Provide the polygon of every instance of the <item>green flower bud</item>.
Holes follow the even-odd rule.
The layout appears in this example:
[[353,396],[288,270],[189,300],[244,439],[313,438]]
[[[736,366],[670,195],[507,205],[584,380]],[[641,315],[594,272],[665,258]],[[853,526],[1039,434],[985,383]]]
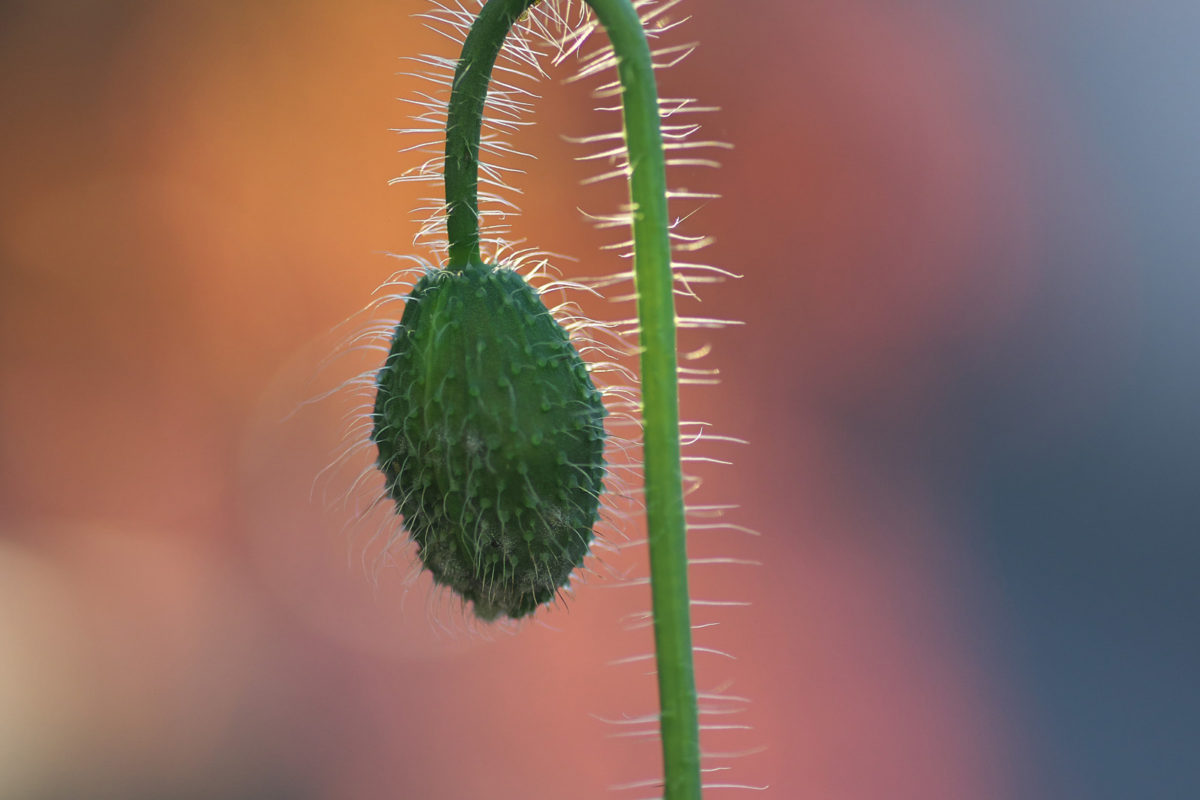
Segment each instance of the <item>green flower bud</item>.
[[388,491],[433,579],[472,603],[475,615],[485,620],[523,617],[552,599],[589,552],[604,475],[605,408],[578,351],[528,283],[512,269],[472,264],[462,271],[427,271],[410,293],[385,364],[378,374],[372,437]]

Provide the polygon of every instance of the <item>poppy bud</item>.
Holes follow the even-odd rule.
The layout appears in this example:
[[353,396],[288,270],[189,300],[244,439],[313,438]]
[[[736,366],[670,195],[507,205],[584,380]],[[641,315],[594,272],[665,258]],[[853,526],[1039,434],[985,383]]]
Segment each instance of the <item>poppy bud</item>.
[[410,293],[385,363],[378,375],[372,436],[388,491],[432,578],[472,603],[475,615],[487,621],[502,615],[518,619],[551,600],[589,553],[604,475],[605,409],[585,365],[569,337],[524,278],[509,268],[473,264],[461,270],[428,270]]

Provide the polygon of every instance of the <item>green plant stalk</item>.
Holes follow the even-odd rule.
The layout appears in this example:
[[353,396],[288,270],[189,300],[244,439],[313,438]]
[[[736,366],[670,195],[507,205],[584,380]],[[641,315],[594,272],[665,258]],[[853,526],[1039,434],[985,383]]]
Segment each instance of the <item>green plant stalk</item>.
[[[629,182],[633,221],[635,282],[640,330],[645,490],[666,800],[697,800],[701,797],[698,721],[691,639],[685,524],[680,453],[675,316],[669,242],[665,168],[657,94],[650,51],[637,13],[629,0],[586,0],[605,28],[616,54],[622,91],[624,129],[631,170]],[[448,117],[445,170],[450,269],[462,269],[471,264],[480,265],[477,188],[480,129],[490,74],[506,34],[516,20],[539,0],[489,0],[480,12],[467,37],[456,71]]]
[[478,213],[478,168],[482,120],[488,87],[495,62],[508,32],[517,19],[540,0],[489,0],[477,16],[464,43],[456,69],[451,97],[448,108],[444,174],[449,252],[447,268],[460,270],[469,264],[482,265]]
[[607,32],[616,52],[622,89],[624,129],[631,168],[630,190],[633,218],[635,281],[640,332],[645,488],[664,765],[664,787],[667,800],[700,799],[698,719],[691,638],[685,524],[680,453],[675,314],[668,228],[667,190],[657,91],[649,48],[639,19],[629,0],[588,0]]

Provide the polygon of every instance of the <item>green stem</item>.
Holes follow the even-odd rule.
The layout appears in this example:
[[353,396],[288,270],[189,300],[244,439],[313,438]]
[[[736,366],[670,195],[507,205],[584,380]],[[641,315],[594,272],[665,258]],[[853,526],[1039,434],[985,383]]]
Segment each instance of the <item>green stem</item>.
[[482,121],[488,86],[495,62],[507,34],[513,24],[525,11],[540,0],[490,0],[480,11],[464,43],[461,56],[456,67],[447,120],[444,176],[447,207],[447,225],[450,269],[460,270],[468,264],[481,264],[478,210],[478,159]]
[[628,0],[588,0],[607,32],[616,53],[622,90],[625,135],[631,168],[630,191],[633,214],[635,280],[640,331],[645,486],[663,750],[666,800],[700,799],[698,725],[691,639],[686,543],[680,455],[675,318],[669,239],[665,171],[657,93],[649,49],[638,15]]
[[[666,800],[697,800],[701,797],[697,708],[692,654],[684,513],[680,455],[675,322],[664,161],[657,94],[649,48],[639,19],[630,0],[587,0],[606,30],[617,57],[624,112],[624,130],[629,156],[636,289],[640,330],[645,486]],[[479,131],[490,72],[508,29],[536,0],[488,0],[468,35],[457,70],[448,118],[446,164],[446,191],[451,268],[480,263],[477,197]]]

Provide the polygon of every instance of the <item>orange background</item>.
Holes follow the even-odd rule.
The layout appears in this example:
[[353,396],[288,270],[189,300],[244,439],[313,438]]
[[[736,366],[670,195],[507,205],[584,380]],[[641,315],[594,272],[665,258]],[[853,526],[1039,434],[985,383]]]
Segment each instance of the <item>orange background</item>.
[[[686,343],[712,342],[722,385],[685,392],[683,414],[751,444],[702,452],[735,465],[705,469],[707,501],[740,504],[730,520],[764,534],[700,533],[696,553],[760,560],[763,566],[695,569],[695,596],[752,603],[718,612],[697,640],[737,658],[700,654],[699,685],[752,699],[745,713],[711,720],[754,727],[706,734],[708,750],[754,751],[711,780],[773,786],[767,796],[829,798],[1103,797],[1157,780],[1197,787],[1181,754],[1195,708],[1195,686],[1196,649],[1172,626],[1200,605],[1177,565],[1189,562],[1196,454],[1194,333],[1181,298],[1195,297],[1193,233],[1180,209],[1193,199],[1195,115],[1158,116],[1174,106],[1154,76],[1185,75],[1182,7],[1159,3],[1139,29],[1112,9],[1078,20],[1082,3],[687,2],[692,20],[674,41],[700,40],[700,50],[663,76],[663,92],[721,106],[701,135],[734,143],[720,170],[680,175],[689,188],[722,193],[687,224],[717,238],[706,258],[746,278],[709,289],[688,311],[749,323]],[[374,288],[398,266],[382,254],[408,252],[420,190],[386,181],[416,163],[396,148],[414,83],[400,57],[449,47],[411,16],[423,2],[11,3],[0,8],[0,363],[0,795],[7,797],[583,798],[652,796],[606,788],[656,775],[657,745],[604,722],[654,710],[647,662],[607,663],[650,652],[646,630],[623,631],[621,617],[647,607],[644,588],[609,591],[616,572],[644,570],[640,548],[623,548],[561,607],[515,633],[471,634],[420,579],[406,593],[407,554],[380,568],[352,509],[312,499],[314,476],[337,454],[347,400],[301,404],[337,382],[321,365]],[[563,138],[602,131],[585,90],[553,81],[520,145],[540,159],[527,167],[518,236],[580,260],[560,264],[566,276],[600,274],[620,266],[577,210],[608,212],[620,188],[578,186],[593,170]],[[1054,514],[1117,502],[1117,517]],[[1136,747],[1096,737],[1124,725]]]

